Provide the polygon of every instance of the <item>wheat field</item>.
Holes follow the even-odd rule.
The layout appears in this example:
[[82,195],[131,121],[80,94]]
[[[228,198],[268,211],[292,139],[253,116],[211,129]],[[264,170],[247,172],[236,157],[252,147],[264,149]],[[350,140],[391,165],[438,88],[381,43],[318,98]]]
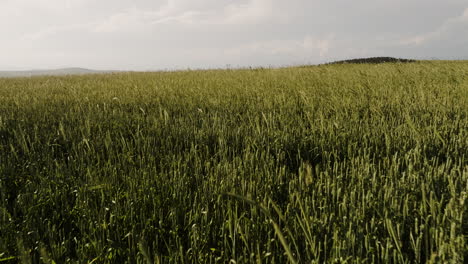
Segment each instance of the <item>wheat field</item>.
[[146,73],[120,73],[96,75],[0,79],[0,263],[425,263],[463,263],[468,257],[468,61],[426,61],[410,63],[324,65],[271,69],[204,70]]

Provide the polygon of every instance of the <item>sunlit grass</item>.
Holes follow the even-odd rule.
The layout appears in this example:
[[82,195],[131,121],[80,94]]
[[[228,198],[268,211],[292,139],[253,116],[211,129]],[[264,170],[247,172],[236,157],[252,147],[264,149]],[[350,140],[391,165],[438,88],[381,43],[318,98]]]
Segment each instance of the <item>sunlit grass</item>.
[[47,263],[283,263],[410,263],[414,262],[461,263],[468,258],[468,62],[424,62],[407,64],[360,65],[334,65],[279,69],[197,71],[148,73],[129,73],[68,77],[38,77],[0,80],[0,263]]

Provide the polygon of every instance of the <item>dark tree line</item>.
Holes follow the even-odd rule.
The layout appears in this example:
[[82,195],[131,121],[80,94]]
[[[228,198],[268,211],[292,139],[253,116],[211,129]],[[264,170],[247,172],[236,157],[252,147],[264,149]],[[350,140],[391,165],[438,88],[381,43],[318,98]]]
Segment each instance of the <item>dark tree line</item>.
[[361,58],[345,60],[337,61],[329,63],[330,64],[349,64],[347,63],[362,64],[366,63],[369,64],[390,63],[405,63],[416,62],[416,60],[388,57],[373,57],[369,58]]

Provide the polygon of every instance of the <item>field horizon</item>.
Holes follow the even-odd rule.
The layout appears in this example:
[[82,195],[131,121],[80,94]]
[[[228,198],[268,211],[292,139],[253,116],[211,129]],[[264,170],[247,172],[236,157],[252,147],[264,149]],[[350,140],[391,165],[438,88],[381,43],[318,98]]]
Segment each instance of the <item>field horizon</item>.
[[43,76],[81,75],[92,74],[103,74],[129,72],[144,72],[148,73],[165,72],[185,71],[196,70],[231,70],[254,69],[273,69],[320,66],[335,64],[362,64],[368,63],[372,64],[389,63],[401,63],[424,62],[459,62],[468,61],[468,60],[420,60],[404,58],[388,57],[363,57],[361,58],[354,58],[314,64],[303,64],[284,66],[265,66],[249,67],[243,66],[233,67],[230,65],[223,68],[198,68],[192,69],[188,68],[174,69],[169,70],[165,69],[143,70],[121,70],[115,69],[99,70],[83,67],[68,67],[49,69],[12,70],[0,70],[0,78],[30,77]]

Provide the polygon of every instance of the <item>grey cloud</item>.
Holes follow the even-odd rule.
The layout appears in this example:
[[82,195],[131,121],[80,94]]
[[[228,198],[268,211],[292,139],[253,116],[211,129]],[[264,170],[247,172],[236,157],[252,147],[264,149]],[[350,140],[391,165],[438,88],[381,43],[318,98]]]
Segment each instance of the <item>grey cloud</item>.
[[13,67],[55,68],[61,66],[83,66],[100,69],[134,69],[139,70],[194,67],[217,67],[229,64],[242,66],[257,65],[286,65],[308,63],[318,63],[330,60],[364,56],[380,56],[462,58],[467,56],[468,26],[463,18],[464,10],[468,8],[467,0],[361,0],[357,1],[339,0],[167,0],[156,1],[144,0],[104,0],[100,1],[84,0],[7,0],[0,3],[0,34],[9,36],[7,41],[0,42],[0,57],[4,58],[0,68]]

